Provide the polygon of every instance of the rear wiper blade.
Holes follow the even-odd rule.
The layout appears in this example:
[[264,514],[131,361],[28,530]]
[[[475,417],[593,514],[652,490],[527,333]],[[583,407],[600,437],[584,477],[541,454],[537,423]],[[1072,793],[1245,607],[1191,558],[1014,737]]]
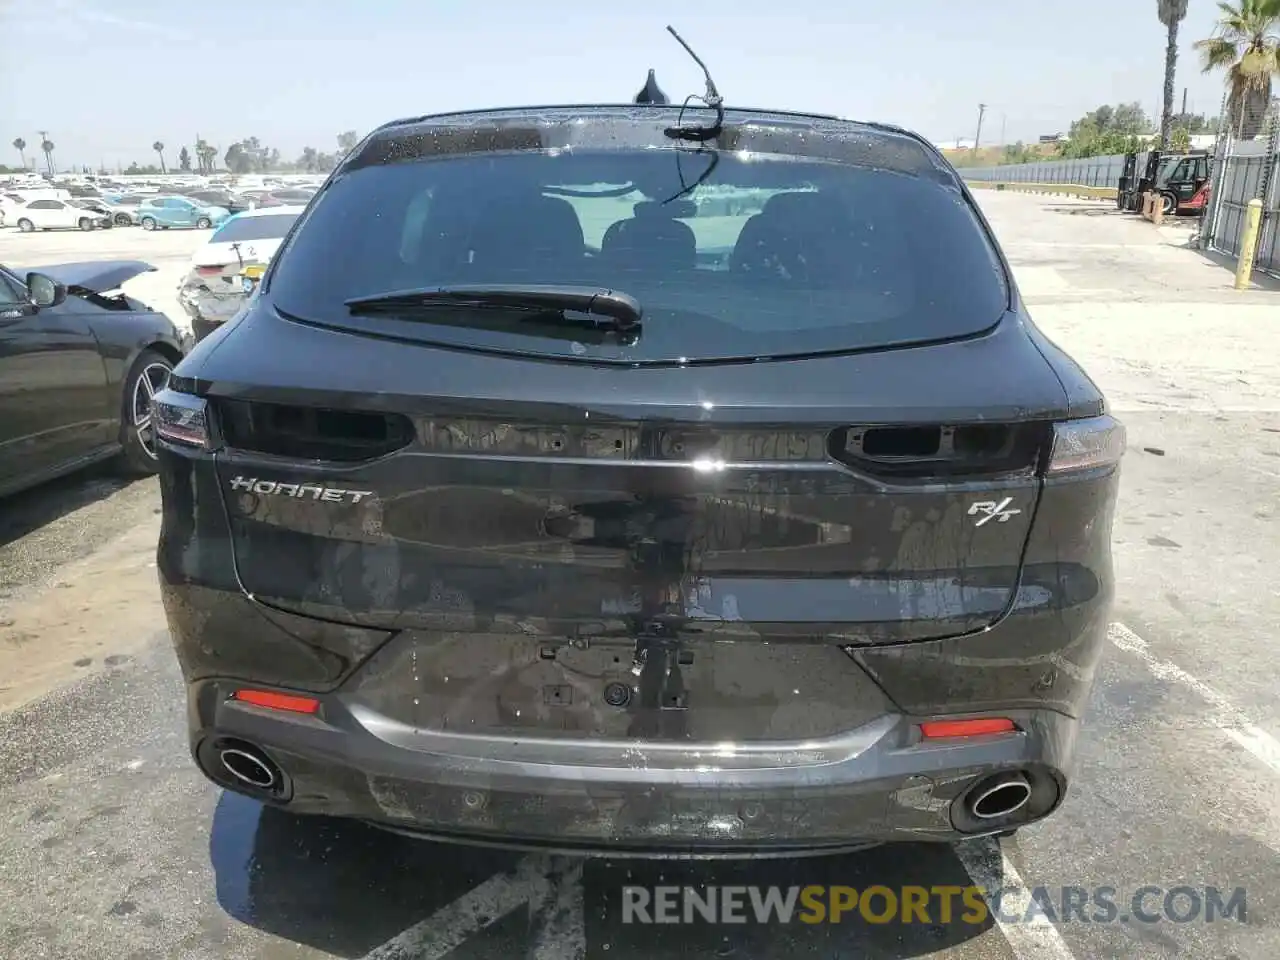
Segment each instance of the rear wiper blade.
[[[634,297],[618,291],[586,286],[550,285],[474,285],[462,284],[430,288],[399,290],[349,299],[344,303],[352,313],[383,313],[419,308],[468,307],[484,310],[516,311],[527,315],[529,320],[558,320],[572,325],[626,332],[636,332],[643,315],[642,307]],[[587,315],[581,318],[570,318],[569,312]],[[593,322],[592,317],[604,318],[605,323]]]

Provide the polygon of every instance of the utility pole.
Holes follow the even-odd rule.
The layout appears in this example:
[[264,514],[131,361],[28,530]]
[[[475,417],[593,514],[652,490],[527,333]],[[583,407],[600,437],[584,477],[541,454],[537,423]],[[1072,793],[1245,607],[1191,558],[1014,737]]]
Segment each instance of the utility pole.
[[1005,145],[1007,141],[1006,138],[1007,114],[1002,111],[1001,118],[1001,126],[1000,145]]
[[1181,115],[1185,120],[1187,113],[1187,103],[1188,91],[1186,87],[1184,88],[1182,100]]
[[976,132],[975,137],[974,147],[975,155],[979,147],[983,120],[987,107],[986,103],[979,103],[979,112]]

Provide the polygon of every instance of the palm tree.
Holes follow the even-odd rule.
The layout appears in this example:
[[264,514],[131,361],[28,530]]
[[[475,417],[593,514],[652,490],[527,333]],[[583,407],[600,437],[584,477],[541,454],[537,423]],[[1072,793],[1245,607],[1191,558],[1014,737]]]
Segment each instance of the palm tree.
[[214,169],[214,159],[217,153],[216,148],[212,146],[202,138],[198,137],[196,142],[195,151],[199,164],[200,173],[212,173]]
[[167,172],[164,159],[164,152],[165,146],[163,142],[157,140],[153,143],[152,148],[159,156],[162,174]]
[[55,143],[46,137],[41,141],[41,149],[45,156],[48,172],[52,177],[54,174],[53,153],[55,149]]
[[25,148],[27,144],[23,138],[19,137],[12,140],[12,146],[19,152],[20,156],[22,169],[26,171]]
[[1185,18],[1189,0],[1158,0],[1158,15],[1161,23],[1166,27],[1167,33],[1164,76],[1163,103],[1160,132],[1160,149],[1165,152],[1169,151],[1174,105],[1176,64],[1177,60],[1177,42],[1180,22]]
[[1196,47],[1202,55],[1204,73],[1225,67],[1228,91],[1226,119],[1240,139],[1252,139],[1262,131],[1271,98],[1273,80],[1280,72],[1280,0],[1235,0],[1234,4],[1224,0],[1218,4],[1221,12],[1213,37],[1196,42]]

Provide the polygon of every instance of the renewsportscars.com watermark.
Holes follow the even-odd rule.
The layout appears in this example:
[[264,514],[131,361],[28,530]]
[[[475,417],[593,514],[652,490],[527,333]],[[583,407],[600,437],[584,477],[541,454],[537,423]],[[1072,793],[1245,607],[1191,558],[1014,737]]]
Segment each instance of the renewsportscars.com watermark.
[[[978,925],[994,920],[1007,924],[1049,921],[1055,923],[1208,923],[1226,920],[1246,923],[1246,890],[1242,888],[1141,886],[1125,896],[1111,886],[1089,888],[1078,886],[1021,888],[988,890],[975,886],[871,886],[861,889],[848,886],[627,886],[621,887],[623,923],[654,924],[830,923],[859,922],[874,924],[947,924],[955,922]],[[1008,900],[1023,906],[1010,908]]]

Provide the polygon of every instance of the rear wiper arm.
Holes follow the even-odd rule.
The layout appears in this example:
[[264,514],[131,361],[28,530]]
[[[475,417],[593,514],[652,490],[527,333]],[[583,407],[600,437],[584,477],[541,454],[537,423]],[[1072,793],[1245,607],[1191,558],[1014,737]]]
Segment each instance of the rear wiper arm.
[[[569,323],[573,322],[566,312],[585,314],[583,325],[623,332],[636,332],[643,315],[642,307],[634,297],[618,291],[586,286],[497,284],[462,284],[438,287],[392,291],[345,300],[345,304],[352,313],[385,313],[417,308],[471,307],[481,310],[512,310],[528,313],[530,320],[558,318]],[[605,325],[592,321],[591,317],[604,317]]]

